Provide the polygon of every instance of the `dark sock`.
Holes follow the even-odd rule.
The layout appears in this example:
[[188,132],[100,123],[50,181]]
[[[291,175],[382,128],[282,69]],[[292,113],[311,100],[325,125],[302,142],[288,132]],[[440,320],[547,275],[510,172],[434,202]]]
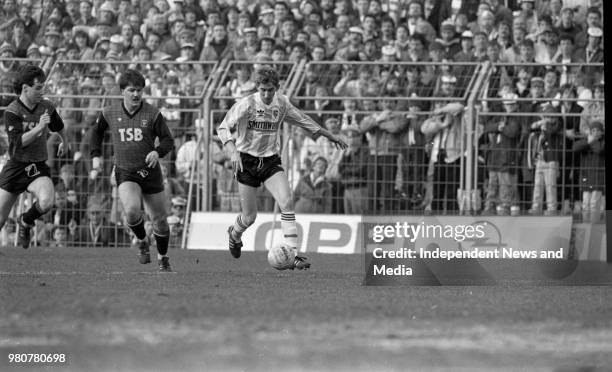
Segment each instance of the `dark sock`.
[[139,220],[134,224],[129,224],[128,222],[128,227],[133,231],[137,239],[141,240],[145,239],[146,235],[146,233],[144,225],[144,220],[141,215]]
[[35,202],[31,208],[22,215],[22,220],[25,224],[30,225],[34,225],[36,219],[37,219],[45,213],[45,212],[41,211],[41,209],[38,202]]
[[155,233],[154,232],[155,241],[156,239],[158,253],[163,256],[167,254],[169,242],[169,235],[159,235]]

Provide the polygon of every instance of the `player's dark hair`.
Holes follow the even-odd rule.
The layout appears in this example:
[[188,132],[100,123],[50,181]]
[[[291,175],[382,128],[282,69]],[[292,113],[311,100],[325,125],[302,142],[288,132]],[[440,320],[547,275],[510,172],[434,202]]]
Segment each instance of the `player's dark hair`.
[[43,70],[39,67],[34,65],[29,64],[20,68],[14,81],[13,87],[16,94],[20,95],[22,91],[23,84],[30,86],[34,86],[34,81],[37,80],[42,83],[46,80],[46,76]]
[[255,82],[257,86],[263,85],[271,83],[278,88],[280,79],[278,72],[274,68],[267,66],[263,66],[256,70],[255,75]]
[[119,84],[120,90],[124,90],[127,86],[131,85],[135,87],[144,88],[146,84],[144,76],[139,72],[135,70],[131,69],[127,69],[120,77],[118,82]]

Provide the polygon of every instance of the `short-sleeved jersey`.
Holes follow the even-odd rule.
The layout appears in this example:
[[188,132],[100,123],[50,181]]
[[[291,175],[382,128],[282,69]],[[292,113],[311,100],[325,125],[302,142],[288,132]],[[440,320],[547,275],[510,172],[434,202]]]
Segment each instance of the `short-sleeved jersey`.
[[[114,161],[117,166],[126,169],[132,169],[146,166],[145,160],[147,155],[152,151],[157,151],[161,158],[174,149],[174,140],[162,114],[153,106],[145,102],[132,114],[128,113],[121,100],[104,108],[96,120],[91,137],[91,157],[101,156],[101,149],[105,130],[110,129],[114,152]],[[159,146],[156,146],[156,138],[159,138]]]
[[[9,141],[9,155],[12,160],[23,162],[38,162],[47,160],[48,157],[46,144],[49,131],[56,132],[64,129],[64,124],[52,103],[45,98],[32,109],[30,109],[18,98],[9,104],[4,113],[4,120]],[[22,143],[22,135],[31,130],[37,125],[41,117],[46,111],[50,116],[50,122],[45,130],[32,142],[25,147]]]
[[321,128],[317,123],[294,106],[289,101],[285,96],[276,94],[270,105],[266,105],[261,99],[258,92],[241,99],[231,107],[217,130],[219,137],[224,144],[231,140],[235,140],[237,150],[256,157],[268,157],[278,153],[280,149],[280,124],[283,122],[303,128],[314,137],[318,137],[317,133]]

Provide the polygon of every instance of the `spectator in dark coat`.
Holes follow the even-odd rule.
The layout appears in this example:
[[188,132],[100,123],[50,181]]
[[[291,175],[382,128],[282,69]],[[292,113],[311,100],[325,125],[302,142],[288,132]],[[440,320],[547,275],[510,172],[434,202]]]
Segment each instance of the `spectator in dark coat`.
[[582,188],[582,211],[583,221],[599,222],[601,217],[601,211],[605,190],[605,148],[604,127],[602,122],[592,122],[590,125],[590,132],[587,138],[583,138],[575,142],[573,146],[573,151],[581,155],[580,164],[580,184]]

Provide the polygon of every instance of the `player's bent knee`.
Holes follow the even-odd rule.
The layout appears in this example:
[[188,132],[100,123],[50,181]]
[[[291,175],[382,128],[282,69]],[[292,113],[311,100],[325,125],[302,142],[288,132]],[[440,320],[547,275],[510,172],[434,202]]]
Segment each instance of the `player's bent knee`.
[[50,195],[42,195],[38,196],[37,202],[41,212],[46,212],[50,210],[53,206],[54,202],[54,198],[53,195],[49,194]]
[[282,199],[278,200],[279,209],[283,212],[293,211],[293,204],[291,199],[289,198],[280,198]]
[[169,234],[169,226],[167,221],[166,218],[161,218],[153,221],[153,230],[156,235],[165,236]]
[[142,215],[140,208],[126,208],[124,212],[127,220],[128,224],[132,224],[136,223],[141,219]]

